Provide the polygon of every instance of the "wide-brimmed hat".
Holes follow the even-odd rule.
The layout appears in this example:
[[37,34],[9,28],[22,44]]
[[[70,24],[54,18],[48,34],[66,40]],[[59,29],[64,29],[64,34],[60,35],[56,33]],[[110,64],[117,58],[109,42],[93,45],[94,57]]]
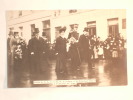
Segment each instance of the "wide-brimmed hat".
[[64,26],[65,27],[61,27],[59,31],[60,34],[63,30],[65,32],[66,31],[66,27]]
[[84,33],[84,31],[89,32],[89,30],[86,26],[83,31]]

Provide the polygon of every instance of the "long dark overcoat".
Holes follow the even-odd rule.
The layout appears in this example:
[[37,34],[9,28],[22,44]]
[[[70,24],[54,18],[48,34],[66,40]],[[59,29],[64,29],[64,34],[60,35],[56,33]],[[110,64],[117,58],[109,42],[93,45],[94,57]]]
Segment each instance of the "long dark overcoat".
[[43,64],[42,64],[44,59],[43,59],[45,52],[45,45],[44,47],[45,44],[44,39],[41,37],[40,36],[38,40],[36,37],[33,38],[29,40],[28,48],[29,54],[30,64],[31,72],[35,73],[37,73],[35,72],[40,73],[41,69],[41,68]]

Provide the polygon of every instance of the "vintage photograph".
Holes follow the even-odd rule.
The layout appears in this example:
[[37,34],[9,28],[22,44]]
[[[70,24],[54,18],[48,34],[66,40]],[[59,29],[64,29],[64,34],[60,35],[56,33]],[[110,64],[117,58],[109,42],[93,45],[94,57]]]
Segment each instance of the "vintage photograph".
[[126,9],[86,9],[82,10],[76,9],[71,9],[69,10],[10,10],[6,11],[7,35],[7,87],[9,88],[44,87],[79,87],[102,86],[124,86],[128,84],[127,73],[127,52],[126,23]]

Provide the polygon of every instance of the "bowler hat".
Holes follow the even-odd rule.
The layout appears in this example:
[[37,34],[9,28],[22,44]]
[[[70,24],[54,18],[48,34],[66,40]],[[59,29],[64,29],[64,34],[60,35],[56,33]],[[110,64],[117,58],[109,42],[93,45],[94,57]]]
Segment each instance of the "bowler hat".
[[63,30],[65,32],[66,31],[66,27],[65,26],[61,28],[60,28],[59,32],[60,34]]
[[83,31],[84,33],[84,31],[89,32],[89,30],[86,26]]

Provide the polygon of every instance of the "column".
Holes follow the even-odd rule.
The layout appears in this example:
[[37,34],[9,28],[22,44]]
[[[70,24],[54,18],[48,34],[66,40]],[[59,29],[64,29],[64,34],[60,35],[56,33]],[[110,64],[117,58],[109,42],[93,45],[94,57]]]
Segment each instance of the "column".
[[39,28],[39,35],[42,36],[43,28],[42,21],[41,20],[37,20],[35,23],[35,27],[38,28]]
[[105,40],[107,38],[108,34],[108,28],[107,19],[105,18],[99,17],[98,19],[97,17],[96,24],[96,32],[97,36],[98,36],[102,39],[100,40]]

